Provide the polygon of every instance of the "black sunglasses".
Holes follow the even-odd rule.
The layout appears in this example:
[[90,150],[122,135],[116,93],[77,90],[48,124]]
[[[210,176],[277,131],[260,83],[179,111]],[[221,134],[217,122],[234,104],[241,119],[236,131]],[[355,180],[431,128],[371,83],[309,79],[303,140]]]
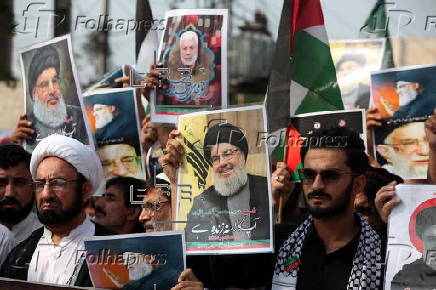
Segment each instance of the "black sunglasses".
[[346,172],[342,170],[338,169],[331,169],[319,170],[319,171],[309,168],[299,168],[298,172],[303,183],[308,185],[313,184],[313,183],[318,175],[319,174],[320,174],[322,181],[326,183],[331,183],[336,181],[340,179],[342,175],[347,174],[354,175],[356,175],[351,172]]

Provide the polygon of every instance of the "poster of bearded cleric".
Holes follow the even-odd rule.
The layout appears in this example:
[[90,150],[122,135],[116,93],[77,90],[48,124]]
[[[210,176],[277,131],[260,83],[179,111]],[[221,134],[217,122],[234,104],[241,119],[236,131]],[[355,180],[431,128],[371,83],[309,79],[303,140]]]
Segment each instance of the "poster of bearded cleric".
[[373,106],[377,108],[382,119],[382,126],[374,126],[374,132],[375,148],[377,161],[386,169],[400,176],[404,179],[425,179],[427,175],[427,170],[429,158],[429,148],[424,129],[424,122],[433,112],[436,107],[436,66],[405,67],[371,73],[371,89]]
[[173,231],[169,232],[159,232],[143,234],[136,234],[96,237],[91,237],[84,241],[86,253],[85,257],[93,284],[96,288],[133,290],[146,289],[152,290],[159,289],[169,289],[175,286],[180,273],[185,269],[186,262],[184,238],[184,231]]
[[158,91],[156,95],[152,94],[152,121],[177,123],[177,115],[196,111],[201,108],[207,108],[227,105],[227,9],[196,9],[194,10],[174,10],[166,12],[166,27],[159,46],[159,61],[164,65],[160,70],[167,78],[168,88]]
[[379,39],[355,39],[330,41],[330,48],[333,61],[335,64],[337,80],[341,91],[342,100],[346,109],[354,109],[359,108],[368,109],[370,101],[370,72],[380,70],[385,46],[385,38]]
[[135,89],[131,88],[124,88],[122,89],[111,89],[107,90],[103,89],[84,95],[84,102],[87,114],[90,124],[91,131],[96,142],[96,152],[100,159],[103,167],[105,180],[118,176],[123,177],[132,177],[140,179],[144,179],[145,176],[142,161],[142,149],[139,136],[139,124],[136,104]]
[[177,220],[188,222],[184,224],[178,224],[179,228],[185,230],[188,254],[222,254],[264,252],[271,252],[273,244],[271,232],[272,224],[269,159],[265,142],[258,141],[258,132],[266,132],[265,112],[262,106],[247,106],[247,107],[184,115],[179,118],[178,128],[185,151],[183,162],[178,171],[177,194]]
[[32,122],[32,127],[35,131],[33,139],[27,140],[24,145],[26,149],[32,151],[36,146],[40,140],[52,134],[61,134],[78,140],[85,144],[88,144],[94,147],[93,141],[89,133],[88,123],[84,114],[81,108],[83,108],[80,88],[71,48],[71,40],[69,34],[46,42],[34,45],[27,49],[20,51],[20,58],[25,99],[25,110],[28,120]]
[[388,228],[388,239],[386,259],[386,263],[385,290],[402,290],[406,289],[433,290],[436,286],[436,185],[417,185],[401,184],[396,187],[396,195],[402,202],[396,207],[392,211],[389,217]]

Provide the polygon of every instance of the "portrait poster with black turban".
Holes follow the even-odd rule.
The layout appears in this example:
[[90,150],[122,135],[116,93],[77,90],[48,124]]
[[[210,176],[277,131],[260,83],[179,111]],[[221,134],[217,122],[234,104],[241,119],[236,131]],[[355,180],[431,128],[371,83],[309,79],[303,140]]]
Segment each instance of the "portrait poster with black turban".
[[436,107],[436,66],[412,66],[371,73],[371,95],[373,107],[377,108],[381,118],[381,126],[374,126],[374,138],[376,158],[382,167],[405,179],[426,179],[429,157],[429,145],[425,134],[424,123],[433,112]]
[[365,109],[369,109],[370,97],[370,72],[380,70],[382,62],[385,45],[385,38],[377,39],[356,39],[338,40],[330,41],[330,49],[333,61],[335,65],[337,80],[341,93],[343,104],[346,109],[354,109],[358,108]]
[[396,198],[400,199],[401,203],[393,209],[389,217],[388,226],[388,241],[386,259],[386,263],[385,290],[400,290],[409,289],[430,290],[435,289],[436,285],[436,185],[423,185],[401,184],[396,186]]
[[[118,89],[101,89],[85,94],[83,99],[91,130],[96,146],[96,152],[100,159],[103,169],[105,181],[114,177],[133,177],[139,179],[145,179],[145,173],[142,158],[142,148],[139,135],[140,129],[140,123],[138,117],[136,99],[136,93],[134,88],[122,88]],[[97,191],[101,192],[102,188]]]
[[28,48],[20,50],[20,58],[24,92],[24,100],[26,116],[27,120],[32,122],[31,126],[34,131],[32,139],[26,140],[24,144],[25,149],[32,151],[41,140],[46,137],[53,134],[58,134],[73,138],[94,148],[94,143],[89,130],[87,118],[83,111],[82,95],[76,68],[73,57],[70,34],[65,36],[55,38],[46,42],[35,44]]
[[185,230],[187,254],[219,254],[271,252],[273,244],[272,237],[272,221],[269,159],[266,146],[259,136],[266,131],[266,118],[263,106],[248,106],[246,107],[197,113],[180,116],[178,126],[181,136],[179,140],[183,145],[185,153],[182,165],[178,170],[177,191],[177,221],[187,221],[183,223],[178,223],[178,230]]
[[76,260],[85,259],[87,263],[93,286],[99,289],[149,290],[164,289],[170,289],[178,283],[178,278],[180,274],[186,267],[185,243],[183,231],[166,231],[151,233],[106,236],[98,237],[95,236],[87,238],[84,242],[85,246],[85,251],[78,254]]
[[165,16],[166,24],[162,36],[157,54],[157,59],[162,65],[157,68],[163,74],[166,87],[162,90],[155,90],[151,95],[152,122],[177,123],[177,116],[183,114],[197,111],[202,109],[214,107],[225,107],[227,103],[227,36],[228,14],[227,9],[180,9],[166,12]]

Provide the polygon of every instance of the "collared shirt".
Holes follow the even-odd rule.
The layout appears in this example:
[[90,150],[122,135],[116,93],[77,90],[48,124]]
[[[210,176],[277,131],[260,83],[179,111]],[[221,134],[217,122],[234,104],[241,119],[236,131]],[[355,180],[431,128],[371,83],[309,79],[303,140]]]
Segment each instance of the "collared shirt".
[[13,226],[11,230],[15,237],[17,244],[23,241],[29,237],[32,233],[35,230],[43,226],[40,222],[36,214],[32,210],[21,222]]
[[297,290],[336,290],[347,289],[347,286],[352,268],[354,256],[355,256],[359,242],[360,232],[346,245],[331,253],[327,254],[323,242],[314,229],[307,237],[304,243],[300,259],[301,263],[299,267],[297,283]]
[[16,241],[14,236],[12,232],[5,226],[1,224],[0,225],[0,266],[1,266],[9,253],[13,248],[16,244]]
[[29,266],[28,273],[28,281],[52,283],[63,285],[74,285],[77,275],[84,260],[85,255],[84,244],[84,239],[95,235],[95,225],[87,215],[84,222],[76,228],[70,232],[70,234],[62,239],[58,246],[53,244],[52,237],[52,232],[44,227],[44,232],[38,243]]

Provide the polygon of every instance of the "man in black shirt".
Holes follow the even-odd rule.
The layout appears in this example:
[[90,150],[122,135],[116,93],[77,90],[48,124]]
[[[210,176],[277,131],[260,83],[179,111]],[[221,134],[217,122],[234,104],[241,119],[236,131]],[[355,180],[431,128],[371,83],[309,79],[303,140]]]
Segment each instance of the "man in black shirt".
[[369,167],[368,158],[364,151],[364,144],[357,133],[343,127],[320,130],[306,137],[306,146],[301,148],[301,159],[304,165],[299,171],[303,184],[303,190],[310,215],[289,237],[280,250],[278,256],[273,278],[272,289],[317,289],[379,289],[381,285],[381,266],[382,258],[380,237],[361,216],[355,214],[353,203],[355,195],[363,190],[365,185],[364,171]]

